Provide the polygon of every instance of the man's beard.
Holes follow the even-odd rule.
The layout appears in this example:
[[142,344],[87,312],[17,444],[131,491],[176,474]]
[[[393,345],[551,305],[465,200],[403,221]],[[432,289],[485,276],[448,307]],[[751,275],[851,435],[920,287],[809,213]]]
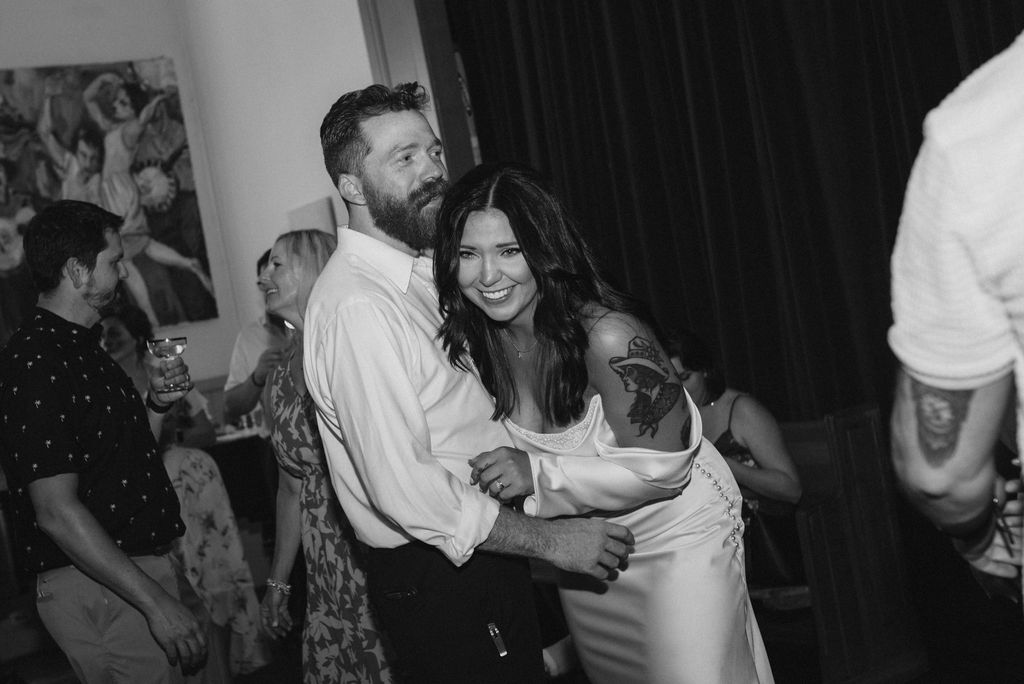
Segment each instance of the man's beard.
[[432,249],[435,233],[435,219],[438,207],[426,207],[436,198],[440,197],[447,188],[449,182],[441,177],[427,182],[411,192],[407,198],[403,200],[376,190],[371,183],[364,183],[363,192],[370,215],[379,230],[416,250]]
[[126,303],[122,287],[118,286],[112,290],[107,292],[90,294],[85,296],[86,301],[89,306],[98,313],[101,319],[111,315],[117,315]]

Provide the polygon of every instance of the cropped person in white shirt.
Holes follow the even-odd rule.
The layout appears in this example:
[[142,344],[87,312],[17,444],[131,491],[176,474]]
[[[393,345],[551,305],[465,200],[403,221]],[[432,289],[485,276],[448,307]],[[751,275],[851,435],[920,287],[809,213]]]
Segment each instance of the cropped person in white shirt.
[[493,404],[476,375],[453,370],[436,337],[441,322],[430,257],[422,252],[433,244],[435,214],[448,181],[439,141],[422,113],[428,99],[422,87],[414,83],[389,88],[379,84],[341,96],[324,119],[320,134],[327,168],[349,210],[349,228],[339,231],[338,247],[311,293],[305,319],[304,368],[308,392],[316,403],[319,427],[336,492],[358,538],[369,547],[367,571],[371,599],[396,651],[399,678],[411,681],[527,683],[545,681],[528,564],[517,556],[542,557],[559,567],[604,578],[621,566],[631,550],[632,534],[622,526],[595,520],[533,520],[501,504],[471,485],[469,459],[497,444],[512,444],[502,426],[490,420]]
[[[265,311],[262,316],[246,325],[237,335],[230,360],[229,370],[224,389],[224,422],[233,424],[248,415],[253,425],[258,428],[260,436],[265,438],[269,436],[260,399],[269,374],[284,358],[284,350],[290,343],[288,331],[281,319]],[[257,286],[260,291],[261,298],[265,298],[263,274],[271,255],[268,248],[257,261]]]
[[1004,481],[997,473],[993,449],[1008,409],[1017,411],[1017,451],[1024,445],[1024,433],[1020,429],[1024,396],[1024,194],[1019,191],[1024,170],[1024,92],[1019,85],[1024,66],[1024,33],[1011,46],[981,66],[925,117],[923,142],[909,180],[892,259],[892,308],[894,323],[888,334],[889,345],[901,363],[891,425],[895,471],[912,503],[951,539],[986,590],[1020,599],[1021,531],[1019,480]]

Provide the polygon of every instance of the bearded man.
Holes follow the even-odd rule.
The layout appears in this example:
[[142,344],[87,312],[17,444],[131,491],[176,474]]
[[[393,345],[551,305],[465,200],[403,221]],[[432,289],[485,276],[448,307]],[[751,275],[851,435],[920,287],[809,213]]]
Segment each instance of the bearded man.
[[448,181],[440,142],[422,113],[428,98],[422,87],[412,82],[391,88],[379,84],[343,95],[326,115],[320,131],[326,167],[349,212],[349,227],[339,231],[338,247],[310,294],[305,320],[304,371],[337,495],[360,541],[368,547],[367,572],[371,601],[396,653],[393,662],[402,682],[542,682],[545,678],[527,556],[544,558],[560,568],[604,578],[631,552],[632,536],[624,527],[595,520],[542,520],[525,517],[470,484],[470,458],[511,441],[501,424],[490,420],[492,401],[475,375],[453,369],[437,338],[440,317],[431,256],[435,216]]

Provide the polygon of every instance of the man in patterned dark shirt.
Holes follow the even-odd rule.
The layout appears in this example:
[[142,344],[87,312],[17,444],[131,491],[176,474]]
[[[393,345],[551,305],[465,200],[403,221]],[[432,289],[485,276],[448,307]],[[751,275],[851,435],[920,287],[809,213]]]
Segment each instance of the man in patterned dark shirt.
[[85,202],[60,201],[41,211],[30,223],[25,240],[26,258],[40,294],[34,316],[23,324],[0,353],[0,462],[10,481],[18,555],[26,571],[37,574],[37,606],[41,618],[83,682],[110,681],[177,682],[204,663],[207,643],[199,621],[179,600],[178,584],[167,553],[171,541],[184,532],[177,501],[155,444],[165,411],[186,392],[160,392],[167,383],[188,381],[188,369],[180,359],[160,362],[164,375],[152,378],[144,407],[129,378],[99,346],[101,310],[114,299],[117,285],[126,275],[117,216]]

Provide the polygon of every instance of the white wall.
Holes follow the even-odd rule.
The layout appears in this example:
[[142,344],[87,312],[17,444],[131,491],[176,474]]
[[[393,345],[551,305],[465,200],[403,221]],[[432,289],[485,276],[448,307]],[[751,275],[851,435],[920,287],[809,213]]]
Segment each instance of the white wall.
[[[330,105],[343,93],[372,82],[357,0],[304,0],[300,4],[279,0],[185,0],[185,19],[196,84],[212,173],[216,180],[217,200],[227,252],[232,255],[232,281],[240,284],[239,309],[244,321],[258,316],[262,308],[255,289],[255,261],[280,233],[289,229],[286,212],[337,193],[325,172],[319,142],[319,126]],[[343,211],[339,212],[338,221],[345,222]]]
[[287,228],[287,211],[335,193],[324,169],[317,136],[322,117],[339,94],[372,82],[357,0],[213,0],[2,0],[0,7],[0,69],[139,59],[165,55],[173,58],[179,82],[220,319],[172,328],[189,336],[191,344],[185,356],[197,380],[225,374],[238,324],[258,316],[263,307],[255,287],[255,260]]
[[[426,62],[418,18],[413,0],[359,0],[366,39],[370,44],[367,49],[370,66],[375,81],[391,85],[407,82],[417,81],[425,87],[429,94],[433,92]],[[431,107],[424,113],[435,132],[440,130],[435,109]]]

